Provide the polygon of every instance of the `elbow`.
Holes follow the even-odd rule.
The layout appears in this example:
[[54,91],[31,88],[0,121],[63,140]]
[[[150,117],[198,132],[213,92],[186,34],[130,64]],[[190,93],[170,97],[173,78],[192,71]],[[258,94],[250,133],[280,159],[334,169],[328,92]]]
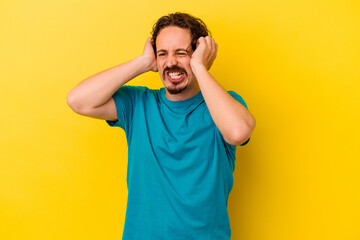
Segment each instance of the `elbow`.
[[81,107],[78,100],[77,100],[75,95],[74,95],[72,91],[70,91],[67,96],[67,103],[70,108],[75,112],[79,114],[81,114]]
[[251,118],[248,123],[239,124],[239,126],[231,130],[231,131],[225,139],[226,141],[227,142],[232,145],[238,146],[242,144],[247,141],[250,137],[253,130],[254,129],[256,124],[255,120],[251,115]]
[[249,139],[251,135],[251,131],[247,130],[248,129],[244,129],[242,130],[235,130],[227,137],[225,137],[226,142],[232,145],[238,146],[245,142]]

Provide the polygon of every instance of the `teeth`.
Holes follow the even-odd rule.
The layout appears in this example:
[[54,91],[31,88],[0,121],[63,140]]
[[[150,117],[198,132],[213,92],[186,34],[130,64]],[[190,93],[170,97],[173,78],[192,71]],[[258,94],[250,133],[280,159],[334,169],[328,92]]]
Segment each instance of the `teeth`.
[[180,72],[173,72],[168,74],[170,75],[169,76],[174,79],[179,79],[181,77],[182,73]]

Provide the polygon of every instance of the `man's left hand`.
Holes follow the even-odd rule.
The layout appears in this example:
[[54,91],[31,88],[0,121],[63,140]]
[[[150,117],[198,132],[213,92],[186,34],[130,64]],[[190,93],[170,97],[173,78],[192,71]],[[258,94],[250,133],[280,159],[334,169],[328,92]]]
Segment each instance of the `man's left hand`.
[[217,50],[218,46],[213,38],[209,36],[205,36],[207,37],[200,37],[197,42],[197,46],[195,51],[194,52],[191,57],[190,64],[191,68],[195,73],[195,68],[203,66],[208,70],[210,69],[215,59],[217,54]]

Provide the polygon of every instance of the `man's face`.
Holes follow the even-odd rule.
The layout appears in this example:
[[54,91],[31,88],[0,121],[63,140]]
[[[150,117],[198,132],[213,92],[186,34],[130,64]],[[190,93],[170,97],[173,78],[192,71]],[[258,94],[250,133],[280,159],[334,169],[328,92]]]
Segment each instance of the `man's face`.
[[190,66],[190,61],[192,52],[191,43],[191,37],[190,30],[181,28],[174,26],[170,26],[160,30],[156,40],[157,58],[157,66],[162,81],[169,94],[176,94],[196,91],[197,87],[197,83]]

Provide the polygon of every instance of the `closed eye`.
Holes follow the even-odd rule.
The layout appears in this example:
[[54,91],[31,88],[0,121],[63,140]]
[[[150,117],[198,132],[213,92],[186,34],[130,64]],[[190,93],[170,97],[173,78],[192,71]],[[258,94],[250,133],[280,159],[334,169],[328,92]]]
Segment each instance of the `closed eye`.
[[188,54],[185,52],[177,52],[176,54],[180,56],[186,56]]
[[[182,52],[176,52],[175,54],[178,56],[183,57],[189,55],[188,52],[180,51]],[[156,56],[160,57],[164,56],[168,53],[162,52],[160,52],[156,54],[158,55]]]

